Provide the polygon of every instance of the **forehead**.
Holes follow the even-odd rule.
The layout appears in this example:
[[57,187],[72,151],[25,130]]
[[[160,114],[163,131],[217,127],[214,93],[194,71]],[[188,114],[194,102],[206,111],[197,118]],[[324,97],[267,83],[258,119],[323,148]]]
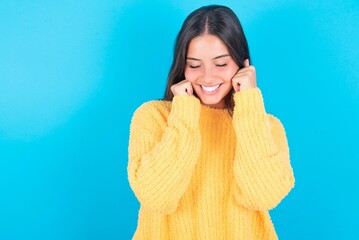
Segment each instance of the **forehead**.
[[218,37],[213,35],[206,34],[194,38],[190,41],[189,46],[187,52],[187,56],[189,57],[193,57],[202,59],[211,58],[211,59],[224,54],[228,54],[228,49],[224,42]]

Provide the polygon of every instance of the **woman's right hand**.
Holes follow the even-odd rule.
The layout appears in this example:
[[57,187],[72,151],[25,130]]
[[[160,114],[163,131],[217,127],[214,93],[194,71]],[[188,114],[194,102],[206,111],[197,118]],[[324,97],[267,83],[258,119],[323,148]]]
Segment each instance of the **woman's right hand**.
[[180,82],[171,86],[171,90],[174,96],[182,95],[186,95],[191,96],[193,95],[193,88],[191,82],[187,80],[184,80]]

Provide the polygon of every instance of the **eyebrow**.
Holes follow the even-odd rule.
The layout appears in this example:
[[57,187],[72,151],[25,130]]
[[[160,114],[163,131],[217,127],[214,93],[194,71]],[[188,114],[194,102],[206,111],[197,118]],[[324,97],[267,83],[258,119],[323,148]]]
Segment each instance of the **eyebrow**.
[[[212,59],[213,60],[218,59],[224,57],[231,56],[228,54],[222,54],[224,55],[220,55]],[[191,57],[187,57],[186,60],[190,60],[201,61],[201,59]]]

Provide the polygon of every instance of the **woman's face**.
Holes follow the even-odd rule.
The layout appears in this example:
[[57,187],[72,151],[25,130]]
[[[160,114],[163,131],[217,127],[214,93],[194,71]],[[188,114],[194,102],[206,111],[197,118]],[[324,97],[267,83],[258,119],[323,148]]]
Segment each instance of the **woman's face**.
[[239,67],[230,55],[227,47],[221,39],[213,35],[206,34],[193,38],[189,44],[186,60],[185,73],[185,78],[192,83],[193,89],[203,104],[215,108],[225,108],[225,98],[232,88],[232,79],[233,77],[239,69]]

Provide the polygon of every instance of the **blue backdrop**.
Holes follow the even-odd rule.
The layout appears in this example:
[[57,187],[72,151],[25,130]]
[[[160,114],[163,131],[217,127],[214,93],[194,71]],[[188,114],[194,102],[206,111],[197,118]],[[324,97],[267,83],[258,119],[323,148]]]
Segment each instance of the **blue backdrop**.
[[359,239],[358,224],[359,206],[358,188],[359,82],[359,2],[355,0],[309,0],[295,1],[273,0],[223,1],[117,1],[113,0],[69,1],[20,1],[0,0],[0,239],[53,239],[130,239],[135,229],[139,205],[128,184],[126,171],[129,128],[132,113],[143,102],[162,97],[171,60],[174,39],[185,17],[197,7],[214,3],[228,5],[238,14],[247,35],[254,64],[257,70],[258,83],[263,93],[267,110],[280,118],[286,127],[296,179],[295,189],[271,214],[280,239]]

